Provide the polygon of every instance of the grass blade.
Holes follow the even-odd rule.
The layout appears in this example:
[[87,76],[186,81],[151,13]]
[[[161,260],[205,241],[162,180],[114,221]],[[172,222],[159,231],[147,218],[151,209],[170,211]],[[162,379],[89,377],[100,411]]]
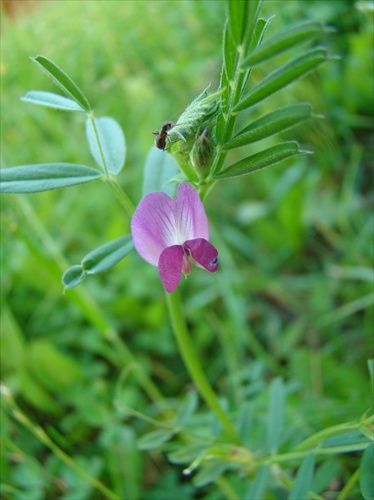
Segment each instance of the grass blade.
[[311,490],[313,479],[315,463],[314,455],[311,454],[306,457],[298,471],[293,487],[287,500],[292,500],[309,499],[309,491]]

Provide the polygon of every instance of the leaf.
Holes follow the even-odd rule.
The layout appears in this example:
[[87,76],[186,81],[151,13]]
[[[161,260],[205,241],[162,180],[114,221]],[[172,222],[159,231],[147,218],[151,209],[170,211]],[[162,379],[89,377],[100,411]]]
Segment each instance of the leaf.
[[79,265],[74,265],[66,270],[62,277],[62,281],[64,285],[64,290],[73,288],[79,285],[83,280],[87,274],[94,274],[106,271],[107,270],[115,265],[126,256],[133,248],[133,244],[131,235],[125,235],[101,246],[91,252],[84,257]]
[[301,103],[281,108],[258,119],[251,123],[241,131],[227,143],[223,147],[224,150],[228,150],[243,146],[258,141],[296,125],[312,116],[310,104]]
[[313,454],[311,454],[306,457],[298,471],[293,487],[287,500],[292,500],[309,499],[309,491],[311,490],[313,479],[315,463],[315,458]]
[[226,73],[227,80],[230,81],[232,80],[234,76],[236,56],[237,54],[235,45],[233,41],[231,33],[227,25],[226,25],[224,30],[223,41],[224,69]]
[[243,48],[248,51],[248,49],[252,47],[257,43],[256,40],[258,33],[257,26],[258,28],[258,18],[261,6],[263,0],[252,0],[248,3],[247,1],[246,18],[244,21],[244,33]]
[[176,418],[175,425],[180,428],[184,427],[186,423],[190,417],[195,411],[197,407],[198,403],[198,397],[196,391],[190,391],[186,395],[178,409]]
[[84,271],[81,266],[82,265],[73,265],[65,271],[62,277],[62,282],[64,286],[64,290],[73,288],[77,286],[81,283],[84,278],[86,273]]
[[360,467],[360,480],[359,480],[361,492],[365,500],[372,500],[374,497],[374,443],[371,443],[365,450],[362,457]]
[[83,109],[76,101],[51,92],[34,90],[27,92],[25,96],[21,97],[21,101],[29,102],[34,104],[62,110],[71,111],[84,111]]
[[219,179],[233,177],[250,173],[272,165],[282,160],[302,152],[299,148],[298,144],[295,142],[289,141],[291,142],[285,142],[269,148],[241,160],[222,171],[214,175],[214,178]]
[[152,147],[146,159],[144,170],[143,187],[143,196],[151,192],[162,191],[172,197],[175,196],[176,187],[174,183],[168,182],[179,173],[179,169],[171,155],[162,151],[155,147]]
[[153,449],[158,447],[167,441],[173,436],[173,432],[163,430],[159,430],[148,433],[144,435],[139,439],[137,443],[140,450],[146,450]]
[[327,50],[319,48],[308,52],[307,53],[288,62],[270,73],[257,85],[248,93],[244,97],[234,108],[235,112],[243,110],[257,103],[291,83],[297,79],[303,76],[327,60]]
[[[125,138],[121,127],[116,120],[110,117],[102,117],[94,120],[97,134],[100,144],[106,167],[109,173],[116,175],[120,172],[125,162],[126,150]],[[91,154],[99,166],[104,170],[105,169],[99,149],[95,132],[90,118],[86,119],[86,133]]]
[[268,466],[262,466],[258,471],[254,481],[251,485],[249,490],[245,497],[245,500],[261,500],[266,497],[264,497],[264,493],[267,485],[268,485],[268,481],[270,473]]
[[269,396],[268,420],[267,423],[267,450],[270,452],[276,452],[278,449],[282,438],[285,410],[285,388],[281,378],[276,378],[271,382]]
[[229,19],[230,29],[233,39],[236,45],[240,45],[242,41],[243,37],[244,24],[246,19],[247,1],[245,0],[228,0]]
[[322,463],[318,468],[315,475],[313,480],[312,489],[314,493],[320,493],[324,491],[334,479],[339,476],[341,469],[341,465],[339,461],[335,459],[331,459]]
[[320,21],[311,21],[301,22],[289,27],[285,30],[274,36],[251,52],[242,62],[242,67],[245,68],[249,66],[253,66],[266,60],[290,48],[307,40],[312,39],[324,32],[324,26]]
[[54,82],[58,86],[71,98],[86,112],[90,112],[91,110],[90,106],[86,98],[82,92],[72,79],[60,68],[52,61],[45,57],[41,55],[34,56],[30,59],[40,67],[41,67]]
[[81,261],[81,268],[88,274],[93,274],[103,272],[109,269],[115,265],[121,260],[128,255],[133,248],[133,244],[131,235],[125,235],[103,245],[94,250],[85,256]]
[[220,476],[224,473],[228,466],[224,463],[213,463],[208,465],[203,468],[197,473],[193,479],[194,485],[198,487],[202,487],[213,482]]
[[87,166],[77,164],[61,163],[48,163],[44,164],[39,164],[18,166],[0,170],[0,193],[33,193],[63,188],[92,181],[101,177],[101,173],[97,170]]

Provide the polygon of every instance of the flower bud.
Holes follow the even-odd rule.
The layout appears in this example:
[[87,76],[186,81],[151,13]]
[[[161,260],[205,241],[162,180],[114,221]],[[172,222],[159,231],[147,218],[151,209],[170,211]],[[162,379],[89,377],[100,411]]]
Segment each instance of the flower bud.
[[207,126],[202,133],[196,140],[194,144],[190,154],[190,158],[191,162],[198,174],[201,179],[206,178],[209,174],[215,150],[215,145],[211,138],[210,130]]

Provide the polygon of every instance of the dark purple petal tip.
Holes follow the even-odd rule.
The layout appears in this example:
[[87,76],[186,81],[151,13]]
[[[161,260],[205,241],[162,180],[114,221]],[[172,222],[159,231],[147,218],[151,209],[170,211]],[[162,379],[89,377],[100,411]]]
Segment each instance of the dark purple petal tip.
[[198,265],[213,273],[217,271],[218,267],[218,252],[214,246],[206,240],[202,238],[196,238],[198,239],[190,240],[186,241],[183,246],[189,251],[192,257]]

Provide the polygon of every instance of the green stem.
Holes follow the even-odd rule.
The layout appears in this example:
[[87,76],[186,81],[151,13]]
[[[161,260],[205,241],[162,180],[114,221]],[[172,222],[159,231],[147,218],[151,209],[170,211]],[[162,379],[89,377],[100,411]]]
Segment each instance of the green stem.
[[109,173],[106,162],[99,136],[96,125],[93,111],[89,113],[87,115],[91,125],[95,139],[96,144],[99,152],[101,163],[103,166],[105,178],[111,188],[114,192],[117,198],[127,213],[131,220],[134,210],[134,206],[124,191],[118,184],[116,179]]
[[349,479],[341,491],[338,495],[337,500],[345,500],[350,497],[349,496],[351,491],[356,484],[359,480],[360,474],[360,469],[358,468]]
[[23,413],[14,400],[9,391],[6,387],[1,386],[1,393],[4,397],[12,409],[12,414],[16,420],[30,430],[35,436],[40,441],[45,445],[59,458],[67,465],[90,484],[104,495],[105,498],[112,500],[117,500],[120,498],[113,491],[108,488],[100,481],[90,475],[81,467],[55,443],[47,434],[42,427],[35,424]]
[[200,394],[218,418],[227,434],[233,440],[235,444],[240,444],[240,439],[232,423],[220,405],[215,393],[210,385],[200,364],[187,329],[180,299],[180,293],[177,289],[174,293],[167,294],[167,301],[169,313],[172,325],[181,354],[187,369]]
[[112,176],[108,179],[108,183],[111,188],[119,201],[127,213],[130,219],[131,219],[133,214],[135,210],[135,208],[133,204],[123,189],[118,184],[116,179]]

